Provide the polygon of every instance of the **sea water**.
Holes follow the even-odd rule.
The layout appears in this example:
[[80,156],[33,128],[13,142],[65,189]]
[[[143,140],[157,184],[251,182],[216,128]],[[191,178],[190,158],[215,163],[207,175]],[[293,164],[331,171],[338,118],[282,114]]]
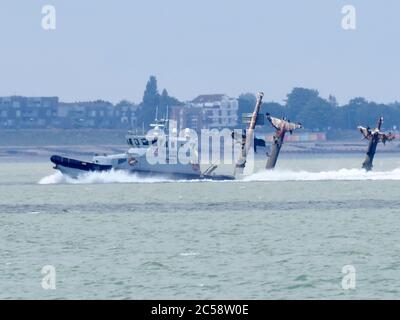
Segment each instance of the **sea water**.
[[[400,295],[400,156],[377,156],[373,172],[367,173],[359,169],[362,156],[315,156],[283,157],[274,172],[264,172],[262,160],[256,166],[257,172],[238,181],[170,181],[161,177],[145,179],[119,172],[89,174],[77,180],[67,178],[56,172],[48,161],[1,161],[0,169],[0,299],[7,299],[255,299],[329,299],[382,298],[397,299]],[[43,266],[52,266],[56,275],[53,289],[44,286]],[[345,266],[351,266],[355,281],[350,288],[343,285]]]

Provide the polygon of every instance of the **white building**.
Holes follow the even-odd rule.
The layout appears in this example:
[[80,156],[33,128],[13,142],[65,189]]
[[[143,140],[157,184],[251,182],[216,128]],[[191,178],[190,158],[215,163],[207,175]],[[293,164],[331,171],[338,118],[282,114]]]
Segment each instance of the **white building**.
[[238,100],[235,98],[231,98],[224,94],[212,94],[210,95],[201,95],[196,98],[190,102],[190,106],[204,109],[203,110],[204,118],[204,124],[209,128],[232,128],[237,125],[238,115]]

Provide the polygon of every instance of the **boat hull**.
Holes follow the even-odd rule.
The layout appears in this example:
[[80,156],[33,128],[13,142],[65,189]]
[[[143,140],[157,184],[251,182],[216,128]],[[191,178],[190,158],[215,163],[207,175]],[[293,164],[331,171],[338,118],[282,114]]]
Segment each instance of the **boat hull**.
[[68,158],[54,155],[49,159],[55,164],[54,169],[58,170],[62,173],[72,178],[78,178],[78,177],[91,172],[105,172],[113,170],[119,170],[137,174],[140,177],[160,177],[173,180],[217,180],[221,181],[226,180],[234,180],[234,176],[224,175],[202,175],[195,173],[191,174],[185,173],[153,171],[132,168],[126,169],[128,168],[115,167],[111,165],[105,165]]

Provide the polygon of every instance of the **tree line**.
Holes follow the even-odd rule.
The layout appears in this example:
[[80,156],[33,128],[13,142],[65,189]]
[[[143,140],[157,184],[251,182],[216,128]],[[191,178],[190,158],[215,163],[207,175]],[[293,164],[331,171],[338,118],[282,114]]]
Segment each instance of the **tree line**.
[[[359,97],[352,99],[345,105],[339,105],[336,98],[330,94],[328,99],[321,98],[317,90],[302,88],[294,88],[287,96],[284,104],[272,102],[265,102],[262,107],[263,112],[268,112],[272,115],[279,118],[286,117],[293,121],[300,122],[308,129],[316,131],[343,130],[353,130],[359,125],[369,126],[374,127],[379,117],[383,115],[385,128],[389,129],[398,128],[400,125],[400,102],[396,102],[389,104],[381,104],[366,100],[365,98]],[[247,93],[239,96],[239,114],[252,112],[256,99],[255,95]]]
[[[388,129],[396,128],[400,127],[400,102],[396,102],[389,104],[376,103],[361,97],[354,98],[344,105],[339,105],[336,98],[331,95],[326,99],[322,98],[317,90],[297,87],[293,89],[287,96],[283,104],[272,102],[264,102],[262,108],[262,112],[268,112],[272,115],[279,118],[286,117],[293,121],[300,122],[309,130],[318,131],[343,130],[354,130],[358,125],[375,126],[377,119],[382,115],[385,120],[384,126]],[[177,106],[185,104],[174,97],[169,96],[167,90],[163,89],[161,95],[158,90],[156,77],[151,76],[147,83],[143,96],[143,99],[138,108],[136,114],[139,123],[143,123],[146,127],[154,120],[156,108],[158,107],[159,115],[165,116],[167,106]],[[238,117],[238,127],[244,127],[241,123],[243,113],[252,113],[256,100],[255,94],[250,93],[240,94],[238,100],[239,104]]]

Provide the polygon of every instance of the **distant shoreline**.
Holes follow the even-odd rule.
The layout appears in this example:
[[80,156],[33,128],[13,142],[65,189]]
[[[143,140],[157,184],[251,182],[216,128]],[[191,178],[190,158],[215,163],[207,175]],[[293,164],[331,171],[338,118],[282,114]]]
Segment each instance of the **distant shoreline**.
[[[127,151],[128,147],[125,143],[125,136],[128,130],[100,129],[76,129],[72,130],[52,129],[36,129],[28,130],[25,129],[21,130],[0,130],[0,160],[5,161],[9,159],[44,159],[54,154],[56,154],[88,160],[90,160],[94,154],[107,154],[122,153]],[[356,134],[345,139],[309,142],[285,142],[282,151],[282,155],[295,155],[300,154],[304,155],[321,154],[365,154],[368,142]],[[387,153],[392,154],[400,153],[400,140],[396,140],[384,146],[380,144],[378,153],[383,154]],[[258,155],[265,154],[266,150],[260,149]],[[271,142],[267,142],[268,147]]]
[[[8,145],[0,146],[0,160],[24,158],[28,159],[39,158],[46,158],[53,154],[57,154],[86,159],[90,159],[95,154],[109,154],[126,152],[128,148],[126,144],[95,144],[91,145],[87,144],[73,145],[70,145]],[[282,154],[288,154],[293,155],[300,154],[304,155],[321,154],[362,154],[366,152],[367,145],[366,141],[345,141],[306,143],[301,142],[295,143],[289,142],[285,144],[282,150]],[[400,153],[400,142],[386,144],[386,146],[380,145],[378,152],[384,154],[395,154]],[[267,150],[262,148],[258,150],[257,154],[262,155]]]

